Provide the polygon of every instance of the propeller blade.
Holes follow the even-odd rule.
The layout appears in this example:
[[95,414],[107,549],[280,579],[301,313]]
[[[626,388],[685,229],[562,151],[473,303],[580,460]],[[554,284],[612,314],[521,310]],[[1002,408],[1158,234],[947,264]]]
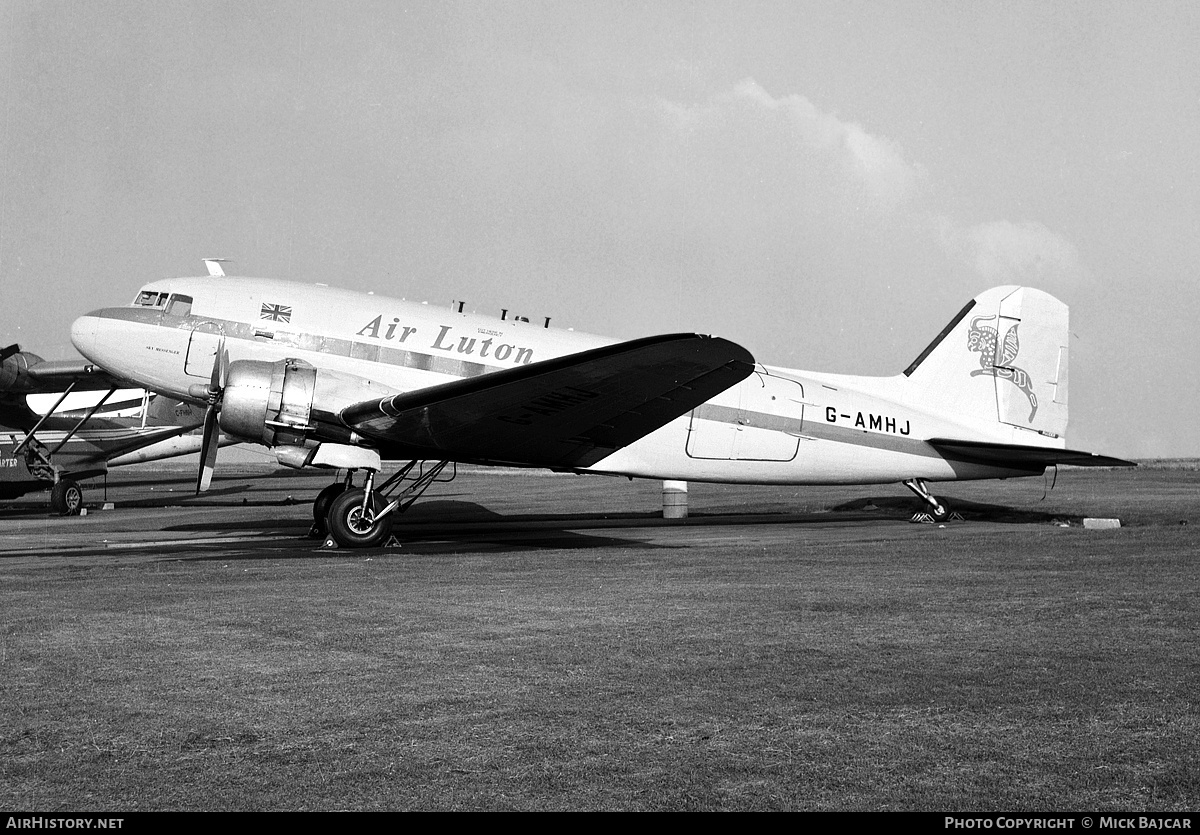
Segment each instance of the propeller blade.
[[226,361],[224,337],[222,336],[220,340],[216,351],[214,355],[214,362],[210,377],[210,397],[219,395],[223,388]]
[[203,430],[200,460],[200,466],[197,479],[196,494],[207,491],[210,487],[215,467],[219,445],[217,419],[217,409],[215,405],[210,405],[206,412]]
[[220,369],[219,374],[219,382],[222,392],[228,379],[229,361],[229,356],[225,346],[225,339],[222,334],[218,349],[218,360]]
[[208,404],[205,415],[203,429],[199,471],[197,477],[196,495],[209,489],[214,472],[219,446],[219,436],[218,416],[228,360],[225,349],[224,335],[222,336],[215,354],[208,392]]
[[0,362],[2,362],[13,355],[20,352],[20,344],[13,344],[0,349]]

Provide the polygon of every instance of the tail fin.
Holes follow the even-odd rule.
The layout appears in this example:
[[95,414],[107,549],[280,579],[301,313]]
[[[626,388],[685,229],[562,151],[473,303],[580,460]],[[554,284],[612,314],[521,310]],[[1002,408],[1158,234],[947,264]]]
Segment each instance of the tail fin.
[[145,426],[182,426],[192,428],[203,425],[204,411],[187,402],[178,400],[162,395],[152,395],[146,415]]
[[968,304],[904,373],[909,378],[913,393],[927,408],[962,419],[1002,423],[1057,438],[1064,436],[1067,424],[1068,308],[1061,301],[1037,289],[1005,285],[982,293]]

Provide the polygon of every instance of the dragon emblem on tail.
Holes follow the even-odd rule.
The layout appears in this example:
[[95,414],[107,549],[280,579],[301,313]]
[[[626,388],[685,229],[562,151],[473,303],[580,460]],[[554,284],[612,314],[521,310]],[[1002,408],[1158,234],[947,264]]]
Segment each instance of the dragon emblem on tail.
[[[1038,399],[1033,391],[1029,374],[1024,370],[1012,365],[1019,352],[1018,324],[1011,327],[1004,335],[1002,344],[998,339],[998,331],[995,325],[996,316],[972,318],[968,336],[968,350],[979,354],[980,369],[971,372],[971,377],[987,375],[1008,380],[1018,387],[1030,401],[1031,411],[1028,421],[1032,423],[1038,409]],[[997,345],[1001,350],[1001,357],[995,357]]]

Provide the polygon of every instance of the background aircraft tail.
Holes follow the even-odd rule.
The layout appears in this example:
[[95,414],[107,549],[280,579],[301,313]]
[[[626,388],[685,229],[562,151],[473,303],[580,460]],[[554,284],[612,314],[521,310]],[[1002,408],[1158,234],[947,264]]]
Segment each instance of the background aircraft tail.
[[187,402],[161,395],[156,395],[151,397],[146,419],[146,426],[182,426],[194,428],[203,424],[204,416],[203,410]]
[[1027,287],[1007,286],[990,289],[971,300],[903,374],[909,379],[913,398],[924,407],[964,421],[1006,424],[1054,438],[1064,437],[1067,425],[1068,309],[1064,303],[1042,291]]

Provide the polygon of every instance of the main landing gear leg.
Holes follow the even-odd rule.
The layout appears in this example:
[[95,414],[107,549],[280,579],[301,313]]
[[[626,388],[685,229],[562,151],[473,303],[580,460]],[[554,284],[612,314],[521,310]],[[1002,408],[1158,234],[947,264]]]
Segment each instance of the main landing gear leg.
[[[437,478],[449,462],[441,461],[426,469],[423,462],[414,460],[402,468],[376,488],[375,483],[376,472],[368,470],[363,489],[349,488],[334,498],[329,508],[327,520],[329,535],[338,546],[359,548],[378,547],[387,541],[396,515],[403,512],[422,495],[430,485],[439,480],[453,480]],[[390,495],[407,480],[410,484],[389,500]],[[410,478],[410,473],[419,466],[418,475]]]
[[375,471],[368,471],[364,487],[345,490],[333,500],[328,513],[328,532],[338,546],[350,548],[367,548],[381,546],[390,532],[394,519],[388,505],[374,489]]
[[948,505],[940,501],[930,493],[923,479],[914,478],[904,481],[903,484],[930,506],[929,510],[919,512],[912,517],[911,521],[915,522],[938,523],[950,520],[954,518],[961,519],[959,515],[952,512]]

